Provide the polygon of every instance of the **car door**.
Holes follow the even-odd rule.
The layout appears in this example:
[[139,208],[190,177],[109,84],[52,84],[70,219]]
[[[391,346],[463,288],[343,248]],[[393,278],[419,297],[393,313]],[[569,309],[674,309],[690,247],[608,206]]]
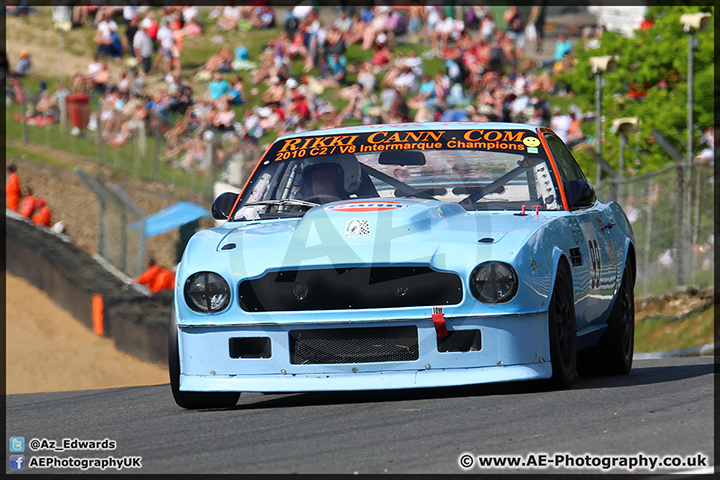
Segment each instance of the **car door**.
[[[570,227],[577,245],[568,252],[573,264],[573,280],[575,291],[577,324],[578,332],[604,323],[607,317],[615,289],[616,275],[616,258],[610,232],[614,224],[609,206],[596,200],[594,194],[569,207],[574,216],[570,221]],[[587,182],[587,179],[570,152],[562,141],[556,135],[545,133],[545,139],[550,149],[569,201],[573,201],[570,194],[579,182]]]

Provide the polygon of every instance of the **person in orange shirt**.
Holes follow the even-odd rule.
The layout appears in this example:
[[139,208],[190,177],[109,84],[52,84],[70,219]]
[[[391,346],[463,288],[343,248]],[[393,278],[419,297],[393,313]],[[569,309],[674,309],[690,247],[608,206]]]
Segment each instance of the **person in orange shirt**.
[[26,218],[30,218],[33,214],[36,208],[36,200],[31,189],[29,187],[27,190],[27,194],[20,204],[20,208],[19,213]]
[[160,267],[157,275],[153,283],[149,287],[152,292],[156,293],[162,290],[172,290],[174,287],[175,274],[171,271],[164,267]]
[[152,290],[152,286],[157,278],[160,268],[152,258],[149,262],[149,268],[135,280],[136,283],[144,285]]
[[39,226],[45,226],[49,228],[51,225],[51,211],[47,205],[43,197],[38,199],[37,204],[39,211],[32,216],[32,219],[35,224]]
[[18,173],[17,175],[15,165],[10,165],[7,167],[8,175],[9,173],[6,185],[6,207],[14,211],[18,211],[18,207],[21,197],[21,188]]

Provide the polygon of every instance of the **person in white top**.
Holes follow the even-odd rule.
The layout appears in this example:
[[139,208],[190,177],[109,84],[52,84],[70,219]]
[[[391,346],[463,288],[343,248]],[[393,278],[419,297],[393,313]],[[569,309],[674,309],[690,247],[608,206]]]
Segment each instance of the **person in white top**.
[[164,77],[169,74],[172,60],[172,49],[174,42],[174,38],[172,30],[168,26],[167,22],[163,22],[157,33],[157,39],[159,46],[158,55],[155,64],[156,68],[162,61]]
[[151,58],[153,51],[153,44],[151,39],[146,32],[146,28],[141,22],[135,35],[133,41],[133,50],[136,57],[141,64],[143,70],[146,74],[150,71],[151,65]]
[[566,114],[562,114],[561,110],[557,107],[553,107],[552,111],[553,115],[550,123],[550,127],[558,136],[564,143],[567,143],[567,138],[568,132],[571,126],[572,120],[570,116]]

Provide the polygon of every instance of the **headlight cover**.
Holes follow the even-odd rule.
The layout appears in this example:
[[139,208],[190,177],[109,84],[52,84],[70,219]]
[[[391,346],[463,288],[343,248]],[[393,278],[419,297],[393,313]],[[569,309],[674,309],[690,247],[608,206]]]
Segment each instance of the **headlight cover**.
[[513,299],[517,292],[518,288],[518,277],[513,267],[506,263],[494,261],[490,261],[478,265],[471,274],[470,281],[470,286],[471,292],[475,298],[481,302],[493,304],[505,303]]
[[184,294],[187,305],[194,311],[201,313],[217,313],[225,309],[230,304],[230,289],[228,283],[218,274],[211,272],[197,272],[189,277],[186,281],[184,287]]

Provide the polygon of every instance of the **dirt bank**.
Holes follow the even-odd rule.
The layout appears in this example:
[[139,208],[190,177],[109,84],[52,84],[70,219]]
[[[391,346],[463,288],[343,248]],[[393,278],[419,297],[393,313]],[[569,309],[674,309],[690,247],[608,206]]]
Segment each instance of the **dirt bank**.
[[77,390],[163,384],[169,381],[166,367],[143,362],[133,356],[118,350],[111,339],[97,336],[52,301],[43,291],[36,288],[21,278],[6,274],[6,393],[11,394]]

